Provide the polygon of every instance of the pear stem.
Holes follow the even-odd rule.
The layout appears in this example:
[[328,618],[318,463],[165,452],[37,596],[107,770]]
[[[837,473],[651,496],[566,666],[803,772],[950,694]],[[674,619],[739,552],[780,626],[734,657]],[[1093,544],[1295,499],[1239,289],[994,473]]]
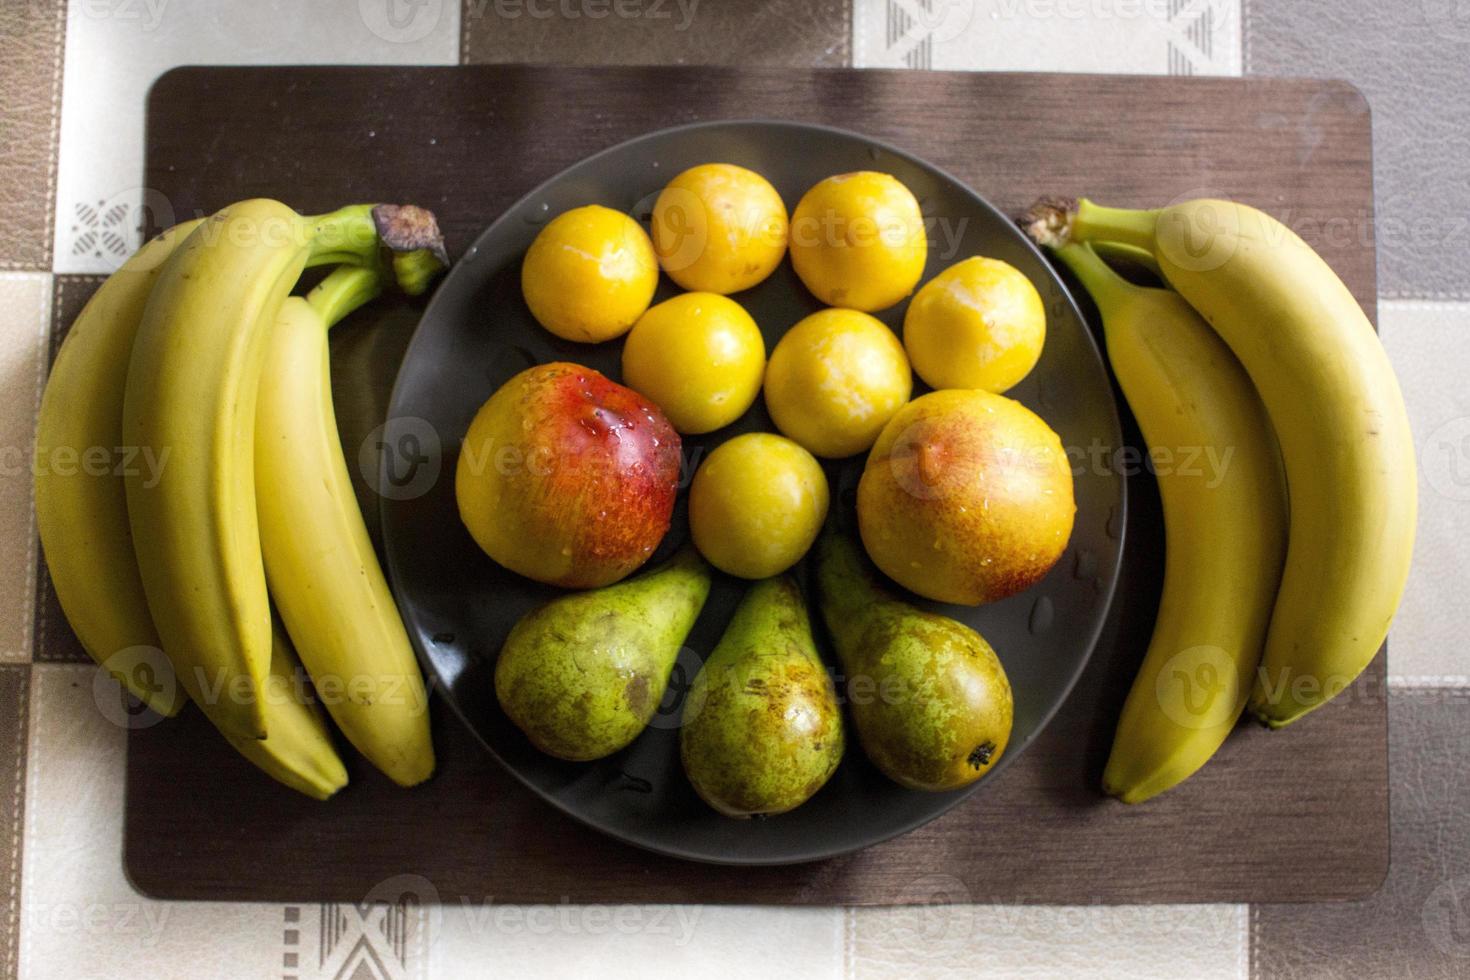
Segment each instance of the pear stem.
[[780,575],[751,583],[726,628],[725,635],[731,637],[760,633],[792,622],[804,632],[810,630],[808,614],[798,586],[789,575]]
[[878,585],[857,546],[852,540],[836,531],[830,529],[824,532],[819,544],[818,579],[824,602],[835,614],[828,621],[847,622],[854,621],[876,602],[889,598]]

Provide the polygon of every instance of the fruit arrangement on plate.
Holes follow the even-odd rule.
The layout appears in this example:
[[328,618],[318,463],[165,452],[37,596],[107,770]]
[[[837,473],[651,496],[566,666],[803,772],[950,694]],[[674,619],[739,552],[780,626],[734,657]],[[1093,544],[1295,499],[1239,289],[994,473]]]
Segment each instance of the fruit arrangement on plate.
[[[824,787],[851,741],[893,782],[917,790],[950,791],[980,780],[1004,754],[1012,728],[1012,690],[1000,661],[982,635],[963,623],[909,603],[884,577],[922,598],[974,605],[1020,593],[1048,573],[1068,544],[1075,511],[1071,467],[1057,434],[1027,407],[1002,395],[1037,363],[1045,339],[1046,311],[1033,283],[1003,260],[968,256],[925,284],[907,310],[902,339],[872,314],[899,304],[919,287],[927,259],[927,232],[916,196],[891,174],[867,171],[830,175],[807,190],[790,215],[773,185],[749,168],[716,161],[686,168],[661,188],[647,230],[627,214],[594,204],[567,209],[540,229],[520,265],[521,297],[541,328],[573,344],[621,343],[621,384],[573,360],[532,365],[497,388],[470,422],[456,465],[455,498],[462,522],[489,559],[535,581],[575,591],[534,608],[512,628],[495,662],[494,685],[503,712],[539,750],[578,763],[621,752],[649,726],[717,573],[751,583],[692,683],[679,721],[682,768],[702,800],[728,817],[768,816],[793,810]],[[827,306],[780,330],[768,359],[761,327],[738,298],[773,274],[787,254],[804,288]],[[856,739],[847,738],[841,695],[819,650],[797,566],[815,546],[817,608],[836,654]],[[762,396],[775,431],[746,431],[722,442],[692,466],[684,459],[682,437],[711,434],[741,419]],[[689,546],[666,563],[631,578],[669,534],[682,472],[694,469],[688,493]],[[837,513],[823,462],[865,455],[852,521]],[[654,304],[661,272],[685,291]],[[935,390],[912,400],[914,371]]]
[[[482,391],[457,425],[450,512],[420,507],[477,562],[529,587],[476,677],[508,723],[503,733],[573,774],[645,743],[714,591],[740,592],[694,662],[674,724],[678,750],[666,763],[707,819],[808,814],[846,757],[870,761],[887,796],[852,795],[871,806],[971,787],[1043,726],[1085,657],[1038,708],[1017,709],[1032,674],[970,616],[1048,581],[1073,537],[1092,532],[1078,508],[1090,475],[1050,423],[1066,385],[1018,399],[1055,341],[1057,279],[1030,245],[1000,255],[969,247],[935,261],[922,195],[879,166],[809,179],[788,198],[754,168],[708,159],[663,180],[645,219],[586,199],[558,208],[514,257],[514,287],[494,294],[486,331],[513,305],[548,342]],[[244,757],[287,786],[326,799],[348,779],[326,720],[394,782],[412,787],[433,773],[426,687],[413,651],[436,663],[395,570],[396,605],[351,487],[330,399],[327,330],[388,287],[419,295],[448,263],[432,214],[410,206],[359,205],[308,218],[275,201],[246,200],[163,232],[102,285],[62,343],[42,400],[35,457],[37,524],[58,598],[84,648],[136,699],[164,716],[193,701]],[[1022,224],[1095,301],[1112,372],[1141,429],[1162,499],[1168,550],[1156,628],[1119,722],[1103,790],[1133,804],[1173,788],[1211,758],[1246,709],[1271,727],[1287,726],[1344,690],[1379,650],[1404,588],[1415,523],[1415,462],[1400,391],[1370,323],[1325,261],[1273,218],[1239,203],[1204,200],[1133,212],[1080,201],[1040,201]],[[801,313],[777,322],[750,297],[785,282]],[[1111,589],[1079,550],[1071,572],[1105,608]],[[941,808],[888,812],[875,840],[934,816]],[[1044,633],[1055,611],[1044,596],[1031,610],[1029,632]],[[723,860],[719,833],[684,852]],[[608,795],[594,779],[577,792]]]

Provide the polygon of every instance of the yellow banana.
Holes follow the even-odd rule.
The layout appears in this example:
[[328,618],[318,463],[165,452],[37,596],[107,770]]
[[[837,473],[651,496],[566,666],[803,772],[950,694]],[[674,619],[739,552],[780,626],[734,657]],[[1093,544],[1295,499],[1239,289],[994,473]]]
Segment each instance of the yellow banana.
[[1384,640],[1407,580],[1416,521],[1417,491],[1412,438],[1399,386],[1381,343],[1354,297],[1321,257],[1285,226],[1257,209],[1228,201],[1194,200],[1155,211],[1110,210],[1082,201],[1068,231],[1075,240],[1108,239],[1147,249],[1154,254],[1166,279],[1214,328],[1240,359],[1265,403],[1284,458],[1290,505],[1289,543],[1283,579],[1249,707],[1272,728],[1287,725],[1339,693],[1368,665]]
[[231,744],[246,758],[277,781],[315,799],[324,800],[346,785],[349,776],[335,750],[321,710],[312,699],[287,635],[278,622],[272,619],[272,649],[268,681],[261,694],[269,735],[266,739],[226,736]]
[[267,734],[261,691],[270,667],[270,615],[255,516],[253,474],[253,434],[255,395],[267,331],[310,256],[309,225],[286,206],[273,201],[252,200],[233,205],[208,219],[181,244],[159,277],[146,308],[130,360],[123,410],[124,441],[156,453],[161,469],[152,485],[132,476],[126,479],[128,509],[138,563],[153,619],[184,688],[225,734],[264,739]]
[[154,454],[160,466],[155,480],[126,475],[127,504],[135,551],[152,618],[182,685],[211,720],[225,733],[261,739],[268,734],[259,694],[270,666],[270,616],[254,498],[254,436],[256,396],[266,340],[284,300],[306,266],[326,261],[376,261],[379,243],[374,207],[355,206],[317,218],[304,218],[279,202],[257,199],[232,204],[197,227],[169,258],[149,297],[131,354],[123,404],[123,442]]
[[268,347],[257,409],[255,478],[261,540],[271,594],[328,711],[351,743],[395,782],[409,787],[426,779],[435,769],[426,694],[413,650],[374,551],[352,487],[335,420],[330,391],[328,325],[377,293],[379,277],[371,269],[343,268],[334,272],[305,299],[293,296],[284,302]]
[[1094,299],[1102,316],[1108,358],[1148,445],[1160,488],[1167,545],[1163,590],[1151,642],[1124,707],[1103,779],[1104,790],[1130,804],[1145,801],[1185,780],[1214,755],[1241,715],[1260,657],[1286,551],[1287,517],[1278,453],[1265,411],[1246,373],[1227,346],[1175,292],[1131,285],[1107,267],[1088,245],[1070,244],[1056,250]]
[[84,649],[133,695],[160,714],[173,716],[186,700],[166,660],[149,654],[160,647],[135,560],[122,471],[138,468],[146,479],[154,478],[157,461],[127,447],[123,439],[121,419],[129,357],[150,291],[168,258],[201,222],[191,221],[167,230],[136,253],[103,284],[75,320],[58,353],[47,382],[40,407],[34,468],[37,526],[59,603]]

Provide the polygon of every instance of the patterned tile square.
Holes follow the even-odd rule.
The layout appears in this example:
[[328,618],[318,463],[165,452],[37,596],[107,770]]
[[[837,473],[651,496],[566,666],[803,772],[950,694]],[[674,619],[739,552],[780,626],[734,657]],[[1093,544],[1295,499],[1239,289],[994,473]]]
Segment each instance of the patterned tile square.
[[0,109],[0,133],[4,133],[5,151],[0,156],[0,269],[50,270],[52,215],[61,85],[66,0],[11,0],[0,5],[0,90],[6,94]]
[[463,0],[464,63],[541,62],[584,65],[631,64],[699,64],[741,66],[842,66],[848,64],[850,0]]
[[[1463,748],[1470,742],[1470,690],[1398,690],[1390,695],[1390,757],[1393,858],[1383,887],[1365,901],[1315,905],[1264,905],[1254,907],[1251,934],[1253,975],[1266,980],[1309,978],[1316,980],[1356,980],[1367,977],[1448,980],[1465,977],[1470,959],[1470,836],[1465,833],[1465,814],[1470,811],[1470,757]],[[1302,861],[1332,860],[1332,841],[1324,841],[1321,853],[1302,855]]]
[[52,278],[49,274],[0,273],[0,390],[6,394],[0,401],[0,661],[26,660],[30,657],[34,601],[34,587],[38,549],[32,507],[32,461],[36,416],[44,374],[52,295]]
[[22,665],[0,666],[0,977],[9,978],[16,975],[20,922],[20,884],[23,854],[21,847],[23,824],[29,690],[29,667]]
[[1420,686],[1438,683],[1470,685],[1470,658],[1466,657],[1462,626],[1450,611],[1461,609],[1470,590],[1470,393],[1464,382],[1470,375],[1470,303],[1389,302],[1380,302],[1379,315],[1383,339],[1400,380],[1418,449],[1419,483],[1419,520],[1409,584],[1392,631],[1388,664],[1391,678],[1407,679]]
[[[158,902],[136,894],[122,874],[121,859],[125,733],[99,711],[93,684],[97,672],[88,666],[36,665],[31,671],[24,849],[26,855],[19,907],[21,919],[20,976],[44,978],[143,976],[177,980],[199,977],[296,977],[300,980],[406,980],[424,975],[414,939],[419,910],[336,906]],[[5,671],[0,668],[0,710],[8,709]],[[228,846],[228,829],[221,828],[221,846]]]
[[[55,269],[62,272],[107,272],[135,249],[146,212],[161,225],[172,224],[169,204],[141,187],[144,100],[149,87],[160,74],[180,64],[288,64],[293,63],[454,64],[459,50],[459,7],[451,0],[339,0],[306,4],[285,0],[171,2],[167,0],[74,3],[67,27],[55,233]],[[200,148],[208,163],[228,166],[228,161],[207,161],[208,147]]]
[[1470,75],[1470,4],[1462,0],[1416,0],[1398,5],[1356,0],[1327,3],[1281,3],[1247,0],[1244,21],[1245,69],[1250,74],[1344,77],[1361,88],[1373,112],[1376,228],[1381,295],[1387,298],[1470,299],[1465,271],[1470,268]]
[[[1063,977],[1116,978],[1245,978],[1247,907],[1234,905],[1152,906],[1011,906],[922,904],[894,909],[858,909],[850,912],[850,976],[857,980],[900,980],[915,976],[958,979],[979,976],[1002,978]],[[943,876],[933,876],[928,885],[936,902],[957,898]]]
[[844,938],[842,909],[710,906],[621,906],[450,904],[431,912],[428,974],[438,980],[484,977],[491,962],[498,978],[639,978],[651,975],[676,976],[690,980],[721,980],[732,977],[800,977],[804,980],[836,980],[842,975]]
[[1053,71],[1191,75],[1231,75],[1240,73],[1240,0],[854,0],[854,64],[859,67],[900,67],[932,69]]

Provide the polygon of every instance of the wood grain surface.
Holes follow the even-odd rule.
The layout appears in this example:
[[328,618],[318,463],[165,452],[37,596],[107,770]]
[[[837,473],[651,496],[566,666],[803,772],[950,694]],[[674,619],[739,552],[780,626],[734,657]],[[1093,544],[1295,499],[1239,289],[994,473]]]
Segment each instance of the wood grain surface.
[[[194,712],[129,734],[124,867],[143,892],[163,898],[361,901],[394,875],[419,875],[421,896],[446,902],[702,902],[795,904],[1268,902],[1349,899],[1374,890],[1388,866],[1387,719],[1383,656],[1340,699],[1283,733],[1242,724],[1210,766],[1177,790],[1137,809],[1103,798],[1097,787],[1119,708],[1148,639],[1159,589],[1162,536],[1156,487],[1144,476],[1132,478],[1127,553],[1114,609],[1088,671],[1056,719],[1009,771],[944,817],[902,838],[829,862],[782,868],[709,868],[646,854],[587,830],[528,794],[482,751],[441,701],[434,706],[440,773],[418,791],[397,791],[354,756],[351,786],[329,805],[314,804],[255,775]],[[1143,206],[1203,195],[1230,196],[1270,210],[1319,249],[1373,316],[1375,294],[1369,113],[1354,89],[1335,82],[825,70],[484,68],[188,68],[165,75],[150,94],[146,185],[161,204],[152,218],[163,225],[250,195],[276,196],[309,213],[356,200],[406,200],[435,208],[455,253],[527,190],[578,159],[637,134],[688,121],[761,116],[842,126],[895,144],[955,174],[1004,210],[1019,211],[1039,195],[1087,195],[1108,204]],[[334,391],[348,457],[381,419],[394,368],[413,326],[415,307],[388,302],[333,338]]]

